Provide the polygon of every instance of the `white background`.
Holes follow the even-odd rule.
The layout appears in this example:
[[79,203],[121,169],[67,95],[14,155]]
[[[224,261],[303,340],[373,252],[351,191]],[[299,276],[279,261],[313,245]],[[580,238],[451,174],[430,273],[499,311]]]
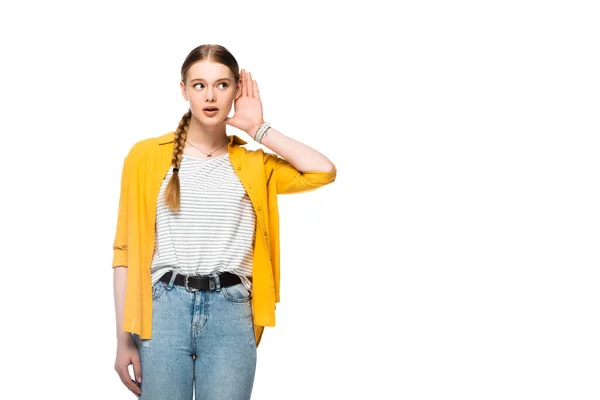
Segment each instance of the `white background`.
[[[599,139],[600,73],[598,7],[594,1],[427,1],[395,2],[372,1],[218,2],[78,2],[54,1],[4,2],[0,9],[1,64],[0,82],[3,188],[0,198],[2,247],[2,372],[0,399],[134,399],[113,370],[116,349],[111,260],[123,157],[135,141],[173,131],[188,106],[179,93],[179,70],[188,51],[205,42],[225,45],[258,82],[266,120],[283,133],[316,148],[337,164],[337,181],[314,192],[281,196],[281,301],[277,306],[277,327],[267,328],[259,348],[253,399],[599,399],[600,393],[599,242],[600,238]],[[246,134],[230,126],[226,129],[257,147]]]

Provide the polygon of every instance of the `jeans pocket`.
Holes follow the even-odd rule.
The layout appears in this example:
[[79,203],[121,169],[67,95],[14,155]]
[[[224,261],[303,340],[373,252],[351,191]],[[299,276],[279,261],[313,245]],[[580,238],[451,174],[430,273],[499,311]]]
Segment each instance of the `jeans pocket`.
[[225,298],[231,302],[238,303],[245,303],[251,300],[251,292],[241,283],[239,283],[234,285],[221,288],[221,293]]
[[152,300],[155,301],[159,298],[161,297],[161,296],[164,292],[166,284],[167,283],[159,280],[153,285],[152,290]]

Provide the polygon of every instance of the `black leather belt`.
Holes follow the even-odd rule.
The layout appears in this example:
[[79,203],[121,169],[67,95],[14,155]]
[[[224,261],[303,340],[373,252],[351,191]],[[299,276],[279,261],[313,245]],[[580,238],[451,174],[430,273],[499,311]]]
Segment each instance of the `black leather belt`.
[[[217,286],[215,276],[198,276],[177,274],[173,283],[176,285],[185,287],[188,291],[203,290],[215,290]],[[228,272],[218,273],[219,285],[221,287],[228,287],[242,282],[238,275]],[[169,271],[160,278],[160,281],[166,282],[170,282],[173,273]]]

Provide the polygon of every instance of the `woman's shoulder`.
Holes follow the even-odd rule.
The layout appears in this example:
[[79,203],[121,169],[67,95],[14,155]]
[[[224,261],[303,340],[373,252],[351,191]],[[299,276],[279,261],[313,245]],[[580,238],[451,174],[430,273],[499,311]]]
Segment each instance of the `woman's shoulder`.
[[141,139],[136,142],[131,146],[129,151],[129,155],[136,156],[152,150],[158,148],[158,145],[174,141],[173,140],[174,132],[167,132],[169,133],[159,135],[159,136],[148,137]]
[[148,159],[148,156],[152,156],[151,152],[158,151],[160,147],[159,144],[168,143],[169,134],[172,142],[173,132],[170,132],[159,136],[147,137],[136,141],[130,148],[125,158],[125,165],[127,169],[133,169],[137,168],[140,160]]

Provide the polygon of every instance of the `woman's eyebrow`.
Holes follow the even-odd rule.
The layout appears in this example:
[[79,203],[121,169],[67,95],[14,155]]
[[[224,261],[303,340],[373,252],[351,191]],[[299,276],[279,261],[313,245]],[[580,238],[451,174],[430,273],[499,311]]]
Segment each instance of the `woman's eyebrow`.
[[[190,81],[190,82],[199,81],[205,81],[204,79],[200,78],[195,78]],[[223,80],[231,81],[230,80],[229,78],[221,78],[217,80],[217,82]]]

